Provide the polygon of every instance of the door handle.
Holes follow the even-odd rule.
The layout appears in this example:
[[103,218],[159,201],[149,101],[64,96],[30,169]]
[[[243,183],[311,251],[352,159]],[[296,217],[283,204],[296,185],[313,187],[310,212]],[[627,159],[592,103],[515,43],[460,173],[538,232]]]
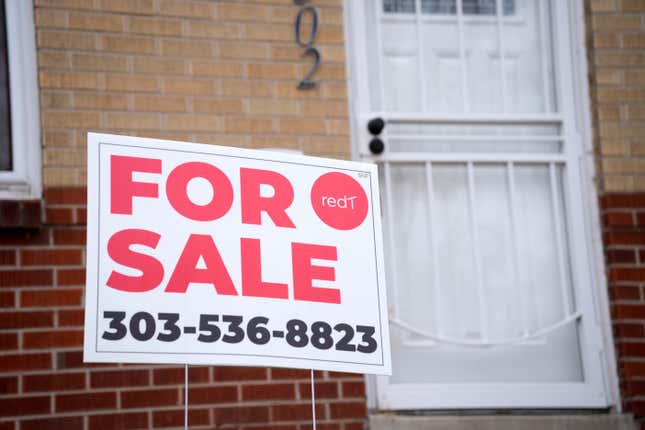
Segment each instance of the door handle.
[[376,137],[370,141],[369,145],[369,149],[372,153],[376,155],[381,154],[384,150],[384,143],[380,138]]
[[381,133],[385,126],[385,122],[382,118],[378,117],[377,117],[370,120],[369,121],[367,125],[368,130],[372,135],[377,136]]
[[374,154],[381,154],[384,150],[385,146],[383,140],[379,138],[379,136],[383,130],[386,124],[384,120],[380,117],[376,117],[368,121],[367,128],[369,132],[373,137],[369,144],[369,150]]

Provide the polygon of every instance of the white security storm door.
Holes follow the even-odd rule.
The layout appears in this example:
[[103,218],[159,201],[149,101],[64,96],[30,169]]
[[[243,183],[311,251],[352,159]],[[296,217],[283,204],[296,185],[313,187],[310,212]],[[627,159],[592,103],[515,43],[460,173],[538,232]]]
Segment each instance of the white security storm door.
[[[388,378],[379,378],[376,389],[379,409],[477,408],[592,408],[608,406],[601,360],[601,335],[592,298],[588,241],[585,234],[579,159],[582,151],[576,115],[570,21],[575,1],[517,0],[347,0],[349,22],[353,119],[358,157],[379,162],[386,234],[394,374]],[[377,155],[369,150],[368,120],[380,117],[386,121],[380,136],[386,149]]]

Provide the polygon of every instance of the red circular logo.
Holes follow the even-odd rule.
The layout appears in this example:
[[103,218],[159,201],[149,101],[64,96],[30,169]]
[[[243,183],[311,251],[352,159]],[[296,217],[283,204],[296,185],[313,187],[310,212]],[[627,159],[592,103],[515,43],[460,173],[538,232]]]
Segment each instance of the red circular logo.
[[317,215],[326,225],[339,230],[350,230],[360,226],[367,216],[368,206],[367,196],[359,183],[349,175],[332,171],[321,176],[314,182],[311,192],[311,200],[312,206]]

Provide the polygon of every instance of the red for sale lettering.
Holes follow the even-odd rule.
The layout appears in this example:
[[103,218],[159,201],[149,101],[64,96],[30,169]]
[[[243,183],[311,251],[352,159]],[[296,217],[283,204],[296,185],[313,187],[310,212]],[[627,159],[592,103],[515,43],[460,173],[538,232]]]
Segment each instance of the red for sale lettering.
[[[147,177],[147,181],[135,181],[132,176],[138,172],[162,177],[163,165],[160,159],[112,155],[110,159],[111,187],[111,214],[133,215],[133,199],[159,199],[159,189],[165,190],[167,201],[175,212],[192,221],[205,222],[215,221],[229,214],[234,201],[234,189],[229,177],[217,166],[203,162],[187,162],[174,167],[167,175],[165,187],[153,180],[155,176]],[[292,267],[291,292],[288,283],[264,280],[262,274],[261,239],[240,237],[241,291],[241,296],[284,299],[337,304],[341,302],[341,290],[313,285],[317,281],[335,282],[335,267],[313,264],[311,260],[337,262],[337,250],[334,246],[300,243],[291,243],[291,260],[284,262]],[[124,292],[137,293],[148,292],[160,286],[164,278],[164,272],[170,268],[169,263],[141,250],[165,254],[160,249],[161,235],[153,231],[132,228],[114,232],[107,242],[108,254],[115,263],[141,273],[137,277],[114,269],[105,284],[109,287]],[[164,287],[164,292],[185,294],[196,285],[211,285],[217,295],[238,296],[240,292],[235,285],[228,266],[211,235],[194,233],[189,235]],[[240,203],[242,223],[262,225],[263,214],[277,227],[296,229],[295,225],[287,212],[294,199],[294,189],[289,179],[277,172],[262,169],[240,168]],[[203,178],[213,190],[211,199],[203,205],[192,201],[188,191],[189,184],[193,178]],[[323,206],[354,209],[355,195],[345,195],[337,198],[329,196],[322,197]],[[268,188],[273,192],[269,195],[263,195],[262,190]]]
[[[165,190],[169,203],[176,212],[189,219],[197,221],[215,221],[228,213],[233,203],[233,186],[225,173],[214,165],[202,162],[188,162],[179,165],[170,171],[167,178]],[[274,171],[246,168],[240,168],[241,216],[242,223],[261,225],[263,212],[271,219],[276,226],[286,228],[297,228],[287,213],[294,199],[294,190],[288,178]],[[135,172],[162,175],[162,161],[157,159],[116,155],[110,156],[111,194],[111,214],[133,215],[133,201],[135,197],[159,198],[159,184],[152,182],[141,182],[132,180]],[[213,190],[213,196],[210,202],[200,205],[193,202],[188,194],[188,184],[195,178],[205,179]],[[273,190],[272,196],[263,196],[261,192],[262,184]]]
[[[151,231],[140,229],[127,229],[114,233],[108,241],[108,252],[113,261],[123,266],[141,272],[140,276],[131,276],[113,269],[106,283],[107,286],[123,292],[139,293],[153,290],[160,286],[164,277],[164,264],[154,256],[131,250],[132,245],[144,246],[152,250],[157,250],[161,235]],[[211,285],[218,295],[240,295],[233,282],[226,264],[218,249],[212,236],[192,233],[188,238],[181,254],[175,264],[164,292],[169,293],[186,293],[193,283]],[[303,243],[291,243],[291,258],[292,272],[293,300],[339,304],[341,300],[340,290],[333,288],[325,288],[313,285],[314,281],[335,281],[335,268],[331,266],[314,265],[311,260],[337,261],[337,247]],[[261,297],[279,299],[289,299],[288,283],[268,282],[262,279],[261,239],[240,238],[240,251],[242,274],[241,295],[248,297]],[[197,267],[201,259],[204,267]]]

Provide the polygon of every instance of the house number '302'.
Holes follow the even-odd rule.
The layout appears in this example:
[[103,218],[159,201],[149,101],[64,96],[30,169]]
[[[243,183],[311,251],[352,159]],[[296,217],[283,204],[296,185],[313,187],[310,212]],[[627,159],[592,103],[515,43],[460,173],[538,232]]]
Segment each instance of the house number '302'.
[[[313,64],[303,79],[298,84],[298,89],[308,89],[316,87],[317,82],[311,79],[316,72],[321,62],[321,54],[313,45],[316,39],[318,31],[318,14],[316,8],[310,4],[306,4],[309,0],[294,0],[294,3],[301,6],[296,17],[295,24],[295,40],[301,47],[306,48],[302,56],[311,56],[313,59]],[[303,38],[303,20],[308,13],[311,17],[310,28],[306,39]]]

